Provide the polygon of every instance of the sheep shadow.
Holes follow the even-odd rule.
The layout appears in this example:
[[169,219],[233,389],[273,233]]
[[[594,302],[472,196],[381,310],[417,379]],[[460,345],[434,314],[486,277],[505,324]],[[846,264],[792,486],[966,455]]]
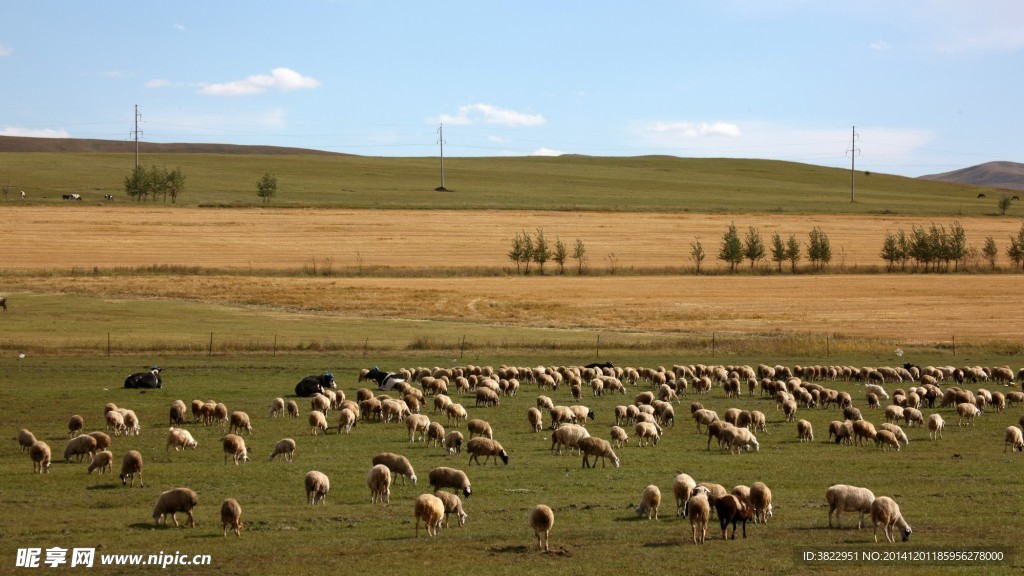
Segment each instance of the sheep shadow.
[[677,547],[682,545],[687,542],[683,540],[672,540],[670,541],[662,541],[648,542],[643,544],[643,547],[648,548],[660,548]]
[[116,490],[120,488],[119,484],[113,483],[107,483],[103,484],[98,484],[86,487],[87,490]]

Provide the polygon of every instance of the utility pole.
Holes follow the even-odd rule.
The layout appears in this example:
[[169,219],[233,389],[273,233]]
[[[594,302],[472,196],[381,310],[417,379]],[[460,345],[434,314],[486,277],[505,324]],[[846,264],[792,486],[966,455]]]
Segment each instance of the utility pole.
[[139,140],[140,136],[139,123],[141,116],[138,110],[138,105],[135,105],[135,109],[132,133],[134,137],[135,145],[135,168],[138,169],[139,165]]
[[852,127],[851,148],[846,152],[850,153],[851,159],[851,181],[850,202],[855,203],[855,157],[860,153],[860,149],[856,145],[858,137],[855,126]]
[[443,130],[443,124],[440,124],[438,130],[438,141],[440,148],[440,187],[436,190],[441,191],[446,190],[444,183],[444,164],[443,147],[444,143]]

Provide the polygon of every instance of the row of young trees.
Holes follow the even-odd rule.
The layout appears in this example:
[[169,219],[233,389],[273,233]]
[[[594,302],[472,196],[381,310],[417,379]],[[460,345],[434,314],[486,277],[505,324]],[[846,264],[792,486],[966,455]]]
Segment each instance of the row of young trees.
[[[729,265],[730,272],[736,272],[739,266],[745,260],[749,260],[751,269],[759,262],[765,260],[769,249],[771,258],[780,272],[784,263],[789,262],[791,271],[795,272],[798,263],[803,256],[804,247],[795,234],[791,234],[785,239],[777,232],[773,234],[767,248],[761,235],[755,227],[750,226],[742,240],[735,224],[732,222],[723,236],[717,258]],[[828,235],[818,227],[814,227],[809,234],[806,249],[806,255],[814,270],[824,270],[832,260],[832,251]],[[698,237],[691,244],[690,258],[695,264],[697,273],[701,272],[702,265],[707,255],[701,242]]]
[[185,184],[185,176],[178,167],[170,171],[163,167],[153,165],[148,169],[137,165],[130,174],[125,177],[124,189],[128,197],[140,202],[145,199],[151,199],[155,202],[158,198],[162,197],[165,204],[169,195],[172,203],[176,202],[177,197],[183,192]]
[[[909,234],[900,228],[896,233],[887,232],[879,255],[886,263],[886,271],[904,271],[911,260],[916,268],[925,271],[948,271],[951,263],[954,271],[958,271],[961,263],[978,258],[979,253],[975,247],[968,245],[966,234],[958,221],[953,221],[948,229],[942,225],[932,224],[929,228],[913,225]],[[1024,223],[1016,235],[1009,237],[1010,244],[1004,252],[1016,268],[1021,268],[1024,263]],[[994,269],[999,252],[998,246],[992,236],[986,236],[979,255]]]
[[573,252],[569,253],[568,246],[557,237],[553,245],[548,240],[542,228],[536,228],[536,234],[532,236],[524,230],[513,238],[512,245],[506,256],[516,264],[517,271],[529,275],[531,263],[537,264],[539,273],[544,275],[544,265],[549,261],[555,262],[558,266],[558,274],[564,274],[566,261],[570,257],[577,261],[577,273],[582,274],[587,260],[586,247],[582,240],[577,238],[574,245]]

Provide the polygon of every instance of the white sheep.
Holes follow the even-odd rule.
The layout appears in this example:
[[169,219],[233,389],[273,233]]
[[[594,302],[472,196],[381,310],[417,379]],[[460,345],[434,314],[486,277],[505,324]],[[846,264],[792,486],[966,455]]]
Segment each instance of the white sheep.
[[233,530],[236,536],[240,537],[240,532],[243,526],[241,520],[242,510],[240,505],[236,499],[232,498],[226,498],[222,503],[220,514],[223,530],[223,535],[226,537],[229,527]]
[[110,447],[111,443],[111,439],[110,436],[103,432],[99,431],[94,431],[87,434],[93,437],[96,441],[96,451],[104,450]]
[[167,440],[165,450],[169,450],[173,446],[176,452],[182,449],[190,448],[194,450],[197,448],[197,442],[188,430],[171,427],[168,430]]
[[269,457],[269,461],[273,461],[278,455],[283,455],[286,460],[290,462],[293,461],[293,455],[296,448],[296,442],[290,438],[284,438],[276,443],[273,451]]
[[348,408],[343,408],[339,411],[338,432],[339,434],[343,432],[347,434],[351,433],[351,429],[357,425],[357,417],[355,412]]
[[33,462],[33,473],[47,474],[51,463],[51,450],[48,444],[43,441],[37,441],[30,446],[28,451],[30,457]]
[[229,455],[236,466],[241,461],[244,463],[249,461],[246,445],[243,438],[234,434],[229,434],[222,438],[223,450],[225,454],[224,461],[226,463]]
[[287,404],[287,413],[289,417],[295,418],[299,418],[299,410],[297,402],[294,400],[289,400]]
[[461,490],[464,496],[468,498],[472,492],[470,481],[467,475],[462,471],[457,469],[446,467],[436,467],[429,472],[428,476],[430,485],[435,491],[444,488],[451,488],[457,490]]
[[875,498],[870,489],[841,484],[831,485],[827,490],[825,497],[829,507],[829,527],[832,528],[832,515],[835,511],[837,528],[841,528],[841,521],[840,516],[842,512],[860,512],[860,517],[857,528],[863,528],[864,515],[871,512],[871,505]]
[[889,395],[882,386],[875,384],[865,384],[865,393],[873,393],[877,395],[880,399],[889,399]]
[[448,455],[457,454],[461,454],[462,445],[464,441],[464,437],[462,433],[458,431],[451,431],[446,434],[442,443],[442,446]]
[[17,440],[20,446],[22,452],[24,452],[30,448],[37,440],[32,432],[27,429],[20,429],[17,435]]
[[574,424],[564,424],[553,431],[551,435],[552,441],[551,451],[557,449],[556,454],[560,454],[563,446],[569,449],[578,448],[580,439],[591,436],[585,427]]
[[549,550],[549,536],[554,523],[554,514],[551,508],[547,505],[539,504],[532,509],[530,516],[530,524],[535,533],[538,549],[542,549],[547,553]]
[[445,509],[443,501],[439,498],[431,494],[421,494],[415,502],[414,511],[416,521],[415,534],[418,539],[418,529],[421,518],[425,524],[427,536],[435,536],[439,530],[445,515]]
[[285,402],[283,398],[278,397],[273,400],[270,409],[270,417],[274,417],[283,416],[285,413]]
[[468,420],[468,415],[466,409],[460,404],[454,402],[446,407],[446,414],[448,418],[449,425],[456,427],[458,427],[459,423]]
[[543,427],[543,419],[541,411],[534,407],[530,407],[527,412],[528,421],[533,432],[540,432]]
[[108,450],[103,450],[96,453],[87,470],[90,475],[93,470],[99,470],[101,474],[113,469],[112,468],[112,464],[114,457],[112,453]]
[[916,424],[922,426],[926,425],[923,414],[920,410],[912,407],[906,407],[904,410],[904,419],[908,427],[912,427]]
[[126,432],[124,418],[120,411],[113,410],[106,412],[105,417],[107,430],[112,430],[115,436],[120,436],[121,434]]
[[417,482],[417,477],[411,463],[405,456],[389,452],[384,452],[376,454],[372,459],[372,465],[382,464],[387,466],[392,474],[397,477],[401,477],[403,485],[404,484],[407,477],[410,483],[415,486]]
[[899,440],[892,431],[884,429],[880,429],[876,431],[875,442],[877,448],[882,448],[887,452],[889,447],[894,447],[898,453],[901,447]]
[[81,435],[73,438],[66,443],[63,457],[66,463],[71,463],[72,457],[77,456],[77,461],[81,462],[83,456],[88,455],[90,463],[96,451],[96,447],[97,443],[94,437],[87,435]]
[[661,494],[658,486],[651,484],[646,487],[642,494],[640,503],[636,508],[637,517],[640,518],[646,515],[649,519],[658,519],[658,511],[661,501]]
[[169,426],[179,426],[184,424],[188,410],[183,401],[179,399],[174,401],[169,408]]
[[1004,443],[1004,454],[1008,448],[1010,448],[1014,451],[1024,451],[1024,433],[1021,428],[1011,425],[1006,428]]
[[485,455],[484,465],[492,457],[496,466],[499,457],[504,464],[508,464],[509,458],[506,452],[500,443],[489,438],[481,437],[469,439],[466,449],[470,456],[469,463],[476,461],[479,466],[478,455]]
[[698,433],[702,433],[701,426],[707,426],[719,419],[717,413],[709,409],[700,408],[692,412],[692,416],[696,423]]
[[370,470],[367,476],[367,485],[370,490],[371,500],[371,504],[380,501],[385,504],[389,504],[390,494],[390,488],[392,480],[390,469],[385,464],[375,464]]
[[982,410],[972,403],[969,402],[957,403],[956,410],[959,417],[958,426],[964,426],[973,425],[975,417],[981,414]]
[[634,428],[640,447],[643,447],[650,444],[657,445],[660,439],[661,429],[656,423],[644,422],[638,422]]
[[[689,500],[686,505],[687,514],[692,530],[692,535],[694,544],[703,544],[706,537],[707,526],[711,516],[711,506],[709,502],[707,489],[698,486]],[[698,540],[698,531],[700,535]]]
[[142,475],[143,463],[143,459],[141,453],[136,450],[129,450],[122,459],[122,464],[119,476],[123,485],[133,486],[135,477],[138,476],[140,483],[140,487],[144,487]]
[[319,502],[323,503],[330,488],[330,482],[328,477],[321,472],[314,470],[309,472],[305,475],[304,482],[307,498],[307,504],[311,505],[315,505]]
[[883,530],[889,542],[895,542],[894,533],[894,528],[898,528],[903,541],[907,541],[910,537],[912,530],[902,516],[898,504],[892,499],[884,495],[873,500],[870,506],[871,517],[874,524],[874,534],[875,542],[878,543],[877,530],[880,523],[884,526]]
[[576,416],[570,407],[560,405],[552,407],[549,411],[551,422],[551,428],[556,429],[563,424],[574,423]]
[[449,525],[449,514],[455,514],[457,518],[458,526],[463,527],[469,515],[464,511],[461,500],[458,495],[445,491],[437,491],[433,494],[443,501],[445,510],[444,525],[446,529]]
[[330,399],[323,394],[317,393],[311,399],[311,410],[319,411],[325,414],[329,411],[331,404]]
[[597,460],[600,456],[602,463],[602,467],[605,467],[605,460],[610,459],[616,469],[620,466],[620,460],[613,450],[610,442],[601,438],[593,437],[588,437],[579,439],[578,446],[583,456],[583,468],[590,467],[589,456],[593,455],[595,459],[592,466],[596,467]]
[[426,439],[432,447],[443,444],[444,438],[446,434],[446,431],[440,422],[430,422],[426,434]]
[[248,431],[251,436],[253,432],[249,417],[247,413],[242,411],[235,411],[231,413],[229,420],[229,432],[237,432],[241,435],[244,431]]
[[767,523],[768,519],[773,516],[772,493],[770,489],[765,483],[758,481],[751,485],[750,490],[750,501],[754,509],[754,519],[755,523]]
[[689,474],[681,473],[675,477],[673,485],[673,491],[676,501],[677,511],[677,515],[686,515],[686,505],[688,501],[693,494],[693,490],[697,487],[693,478]]
[[84,420],[82,416],[76,414],[70,417],[68,424],[68,433],[67,435],[69,439],[82,434],[84,426]]
[[813,428],[812,423],[805,419],[802,419],[797,422],[797,427],[798,437],[801,443],[806,441],[810,442],[814,440]]
[[187,513],[190,527],[195,528],[195,522],[192,510],[198,503],[198,496],[193,490],[183,487],[168,490],[160,494],[153,508],[153,518],[158,526],[162,521],[166,526],[166,517],[170,517],[174,522],[176,527],[179,526],[175,513],[182,512]]
[[316,410],[312,410],[309,414],[308,419],[312,435],[318,435],[318,430],[326,434],[328,427],[326,417],[323,412]]
[[423,414],[410,414],[405,420],[409,435],[409,441],[413,442],[417,441],[417,437],[426,443],[426,433],[430,423],[429,417]]
[[611,439],[614,443],[616,448],[620,448],[624,445],[628,444],[629,438],[625,430],[619,426],[616,425],[611,427],[610,434]]
[[759,453],[759,443],[757,439],[749,429],[733,427],[722,431],[720,441],[722,443],[729,448],[729,451],[739,455],[739,451],[752,450]]
[[941,415],[936,413],[930,415],[928,420],[929,438],[934,441],[937,438],[942,438],[942,432],[944,428],[944,421]]

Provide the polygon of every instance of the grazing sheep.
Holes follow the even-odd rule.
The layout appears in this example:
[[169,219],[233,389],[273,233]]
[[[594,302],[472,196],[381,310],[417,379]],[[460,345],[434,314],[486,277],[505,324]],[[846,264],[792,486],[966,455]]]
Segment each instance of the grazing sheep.
[[88,468],[88,472],[90,475],[93,470],[100,470],[101,474],[106,472],[112,470],[113,454],[108,450],[103,450],[96,453]]
[[311,410],[319,411],[326,414],[330,408],[331,404],[330,399],[322,394],[318,393],[311,397]]
[[233,530],[236,536],[240,537],[240,532],[243,526],[241,520],[242,511],[240,505],[236,499],[232,498],[226,498],[223,502],[220,510],[220,514],[223,530],[223,535],[226,537],[229,527]]
[[751,420],[749,428],[753,431],[758,431],[768,433],[766,422],[766,416],[762,411],[753,410],[751,413]]
[[905,446],[909,445],[909,439],[901,427],[895,424],[888,423],[884,423],[879,425],[878,431],[886,430],[892,433],[900,443],[901,445]]
[[539,395],[536,400],[536,407],[539,409],[550,409],[554,408],[553,400],[549,397],[544,395]]
[[140,487],[144,487],[142,475],[143,461],[141,453],[136,450],[130,450],[123,458],[119,476],[123,485],[133,486],[135,477],[138,476],[140,483]]
[[[692,535],[694,544],[703,544],[705,540],[707,527],[711,514],[711,508],[706,490],[701,490],[699,486],[686,504],[687,515],[692,529]],[[698,531],[700,535],[698,539]]]
[[295,418],[299,418],[299,410],[297,402],[293,400],[289,400],[287,404],[287,413],[289,417]]
[[508,465],[509,457],[499,442],[489,438],[481,437],[469,439],[467,446],[467,451],[470,455],[469,464],[475,461],[480,465],[478,458],[479,455],[485,455],[484,465],[492,457],[496,466],[499,457],[504,464]]
[[959,417],[958,426],[973,426],[975,417],[981,414],[982,410],[972,403],[969,402],[957,403],[956,410]]
[[926,425],[923,414],[920,410],[912,407],[906,407],[903,414],[905,422],[909,427],[913,427],[916,424],[922,426]]
[[934,440],[937,438],[942,438],[942,432],[944,428],[944,421],[941,415],[936,413],[929,416],[928,424],[929,434],[929,439]]
[[276,443],[273,451],[269,457],[269,461],[273,461],[278,455],[284,455],[285,459],[290,462],[293,461],[293,455],[296,448],[296,442],[290,438],[284,438]]
[[587,419],[595,420],[595,416],[594,412],[590,407],[579,405],[573,405],[569,407],[573,414],[573,422],[585,427]]
[[903,541],[909,540],[912,530],[903,518],[898,505],[893,499],[885,496],[881,496],[873,500],[870,506],[871,517],[874,524],[874,534],[875,542],[878,543],[877,530],[880,523],[884,526],[883,530],[889,542],[895,542],[894,533],[894,528],[898,528]]
[[21,452],[25,452],[37,441],[33,433],[27,429],[20,429],[17,435],[17,440],[21,448]]
[[540,432],[543,427],[542,413],[536,407],[530,407],[527,412],[528,421],[533,432]]
[[[202,420],[203,408],[205,402],[199,399],[195,399],[191,402],[190,409],[193,416],[193,421],[198,423]],[[116,410],[116,407],[113,409]]]
[[898,439],[892,431],[883,429],[880,429],[876,431],[875,442],[877,448],[882,448],[887,452],[889,447],[894,447],[898,453],[901,447]]
[[873,493],[868,488],[839,484],[828,487],[825,495],[829,508],[829,528],[832,528],[832,515],[835,511],[837,528],[841,528],[841,520],[840,516],[842,512],[860,512],[860,517],[857,528],[863,528],[864,515],[871,512],[871,505],[875,498]]
[[192,448],[193,450],[197,448],[197,443],[194,439],[189,431],[185,429],[171,427],[168,430],[167,440],[165,450],[169,450],[173,446],[176,452],[180,449]]
[[421,414],[410,414],[405,420],[409,435],[409,441],[413,442],[417,441],[417,437],[426,444],[426,433],[431,421],[428,416]]
[[702,425],[707,426],[718,419],[717,413],[708,409],[702,408],[692,412],[692,416],[696,423],[698,433],[702,433],[701,427]]
[[393,476],[397,477],[401,477],[403,486],[405,483],[407,477],[410,483],[415,486],[417,482],[417,477],[413,468],[410,462],[405,456],[388,452],[384,452],[376,454],[372,459],[372,465],[382,464],[388,467]]
[[749,429],[732,427],[722,431],[720,441],[724,445],[729,448],[729,451],[737,455],[741,451],[753,449],[754,452],[759,452],[759,442]]
[[222,440],[223,450],[225,454],[224,461],[226,463],[229,455],[236,466],[240,460],[245,464],[249,460],[244,440],[240,436],[233,434],[228,434]]
[[304,479],[304,483],[307,497],[307,504],[311,505],[315,505],[319,502],[323,503],[330,488],[329,478],[321,472],[314,470],[307,473]]
[[874,440],[877,432],[873,424],[865,420],[858,420],[853,422],[853,430],[856,442],[859,445],[868,440]]
[[431,446],[442,445],[446,432],[443,426],[438,422],[431,422],[427,428],[426,437]]
[[357,425],[357,418],[355,412],[348,408],[342,408],[339,412],[338,432],[339,434],[343,432],[347,434],[351,432],[351,429]]
[[308,419],[311,430],[311,434],[317,435],[319,430],[326,434],[328,427],[327,421],[324,413],[317,410],[312,410],[309,414]]
[[427,535],[432,537],[436,535],[441,526],[445,513],[444,503],[441,499],[431,494],[421,494],[415,502],[414,513],[416,519],[415,534],[418,539],[418,529],[420,520],[422,519],[426,528]]
[[229,428],[229,433],[237,431],[240,434],[247,430],[251,436],[253,432],[248,414],[242,411],[235,411],[231,413],[229,421],[230,425]]
[[680,473],[675,477],[673,485],[673,491],[676,501],[677,511],[677,515],[686,515],[686,505],[688,501],[693,494],[696,484],[692,477],[684,473]]
[[278,397],[273,400],[270,409],[270,417],[274,417],[283,416],[285,413],[285,402],[283,398]]
[[767,523],[768,519],[773,516],[772,497],[772,493],[769,487],[764,483],[759,481],[751,485],[750,490],[750,501],[754,509],[754,523]]
[[[222,425],[228,422],[229,415],[228,410],[225,404],[219,402],[214,405],[212,422],[217,423]],[[127,423],[127,417],[126,419],[126,425]]]
[[48,473],[51,461],[51,449],[44,441],[36,441],[30,446],[28,451],[30,457],[33,462],[33,472],[41,474]]
[[798,409],[798,403],[793,399],[792,398],[785,400],[782,404],[782,409],[785,416],[785,422],[792,422],[795,418],[796,413]]
[[119,436],[123,433],[126,433],[124,418],[120,412],[116,410],[112,410],[105,413],[105,418],[107,430],[112,430],[115,436]]
[[798,437],[801,442],[807,441],[810,442],[814,440],[813,427],[811,423],[808,420],[802,419],[797,422],[797,427]]
[[629,437],[624,429],[616,425],[611,427],[610,436],[612,440],[615,444],[615,447],[620,448],[629,442]]
[[584,427],[574,424],[564,424],[553,431],[551,435],[552,441],[551,451],[557,448],[556,454],[560,454],[563,446],[568,449],[579,448],[579,440],[590,436],[589,431]]
[[657,445],[660,439],[661,428],[656,424],[648,422],[638,422],[635,426],[634,430],[638,438],[639,446],[643,447],[650,444]]
[[881,399],[889,399],[889,394],[880,385],[874,384],[865,384],[865,393],[873,393]]
[[551,428],[555,429],[564,424],[575,423],[576,416],[570,407],[560,405],[552,407],[549,411],[551,422]]
[[719,519],[723,539],[726,539],[727,527],[731,522],[732,526],[732,531],[730,539],[735,539],[735,531],[737,523],[741,523],[743,537],[746,538],[745,529],[747,521],[753,519],[753,509],[734,494],[728,494],[720,498],[716,499],[714,506]]
[[886,407],[885,411],[885,415],[886,421],[894,423],[899,421],[904,418],[904,407],[897,405],[891,405]]
[[390,470],[385,464],[375,464],[370,470],[367,476],[367,485],[370,490],[372,504],[378,501],[388,504],[390,496],[390,487],[392,480]]
[[547,505],[539,504],[532,509],[530,516],[530,524],[535,533],[538,549],[542,549],[547,553],[549,550],[549,535],[554,523],[554,514],[551,508]]
[[454,402],[446,407],[446,413],[450,426],[458,427],[459,423],[467,420],[468,416],[467,412],[461,404]]
[[661,501],[661,494],[658,486],[651,484],[646,487],[642,494],[640,503],[636,508],[636,513],[638,518],[642,517],[646,514],[649,520],[658,518],[658,511]]
[[169,408],[169,426],[179,426],[184,424],[188,410],[183,401],[179,399],[174,401]]
[[166,525],[166,517],[170,517],[178,528],[179,525],[175,514],[182,511],[188,515],[189,527],[194,528],[195,522],[192,510],[198,503],[198,496],[194,491],[188,488],[181,487],[172,489],[161,493],[154,506],[153,513],[153,518],[158,526],[162,522]]
[[111,443],[111,437],[105,433],[100,431],[94,431],[87,434],[93,437],[96,441],[96,450],[99,451],[104,450],[110,447]]
[[458,431],[451,431],[446,434],[442,443],[442,446],[448,455],[457,454],[461,454],[462,445],[464,441],[464,437],[462,433]]
[[467,422],[467,428],[470,434],[470,438],[477,436],[482,436],[486,438],[493,439],[493,432],[491,426],[487,421],[480,419],[472,419]]
[[444,525],[446,529],[449,525],[449,514],[456,514],[459,527],[463,527],[468,517],[468,515],[463,508],[461,499],[455,494],[444,491],[437,491],[433,494],[443,501],[445,510]]
[[457,491],[461,490],[464,496],[468,498],[472,492],[470,481],[464,471],[447,467],[436,467],[429,472],[428,476],[431,487],[436,491],[445,488],[451,488]]
[[606,458],[611,460],[615,468],[620,467],[620,461],[612,448],[610,442],[601,438],[593,437],[587,437],[579,440],[578,445],[583,457],[583,468],[591,467],[589,460],[590,455],[596,456],[592,466],[596,468],[597,459],[600,457],[604,468]]
[[67,436],[69,439],[81,434],[84,427],[84,420],[82,416],[76,414],[69,419],[68,426],[68,432]]
[[1021,428],[1011,425],[1006,428],[1004,443],[1004,454],[1008,448],[1012,448],[1012,451],[1024,451],[1024,433]]
[[97,443],[94,437],[87,435],[81,435],[73,438],[67,442],[63,456],[66,463],[71,463],[72,457],[77,456],[77,461],[81,462],[83,456],[88,455],[91,462],[96,451],[96,447]]

